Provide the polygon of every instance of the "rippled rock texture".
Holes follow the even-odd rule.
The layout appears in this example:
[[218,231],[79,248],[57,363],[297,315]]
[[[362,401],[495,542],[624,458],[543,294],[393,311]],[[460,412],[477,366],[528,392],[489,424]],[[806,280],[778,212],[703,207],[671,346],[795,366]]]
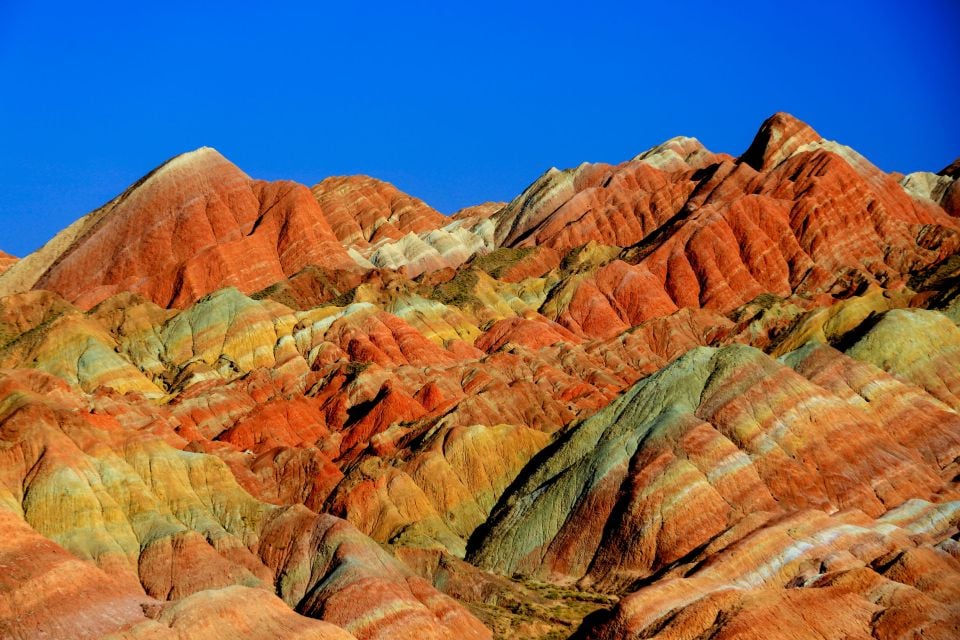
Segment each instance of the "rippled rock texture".
[[624,163],[549,170],[512,201],[471,206],[447,217],[387,183],[364,176],[326,178],[314,186],[253,180],[211,148],[176,157],[21,260],[0,254],[0,635],[13,638],[734,638],[953,638],[960,634],[960,327],[960,224],[956,216],[957,170],[892,176],[788,114],[775,114],[739,157],[709,151],[693,138],[674,138]]

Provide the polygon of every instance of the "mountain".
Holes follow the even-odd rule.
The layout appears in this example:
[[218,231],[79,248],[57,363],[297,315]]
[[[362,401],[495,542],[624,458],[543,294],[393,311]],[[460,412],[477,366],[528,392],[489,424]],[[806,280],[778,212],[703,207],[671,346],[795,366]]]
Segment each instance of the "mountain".
[[509,203],[484,203],[447,217],[385,182],[364,176],[326,178],[314,186],[253,180],[211,148],[169,160],[105,206],[79,219],[30,256],[0,261],[0,353],[0,565],[0,636],[18,638],[692,638],[954,638],[960,625],[960,301],[960,220],[956,217],[957,169],[893,176],[788,114],[775,114],[739,157],[707,150],[694,138],[676,137],[625,162],[549,170]]
[[137,292],[160,305],[182,307],[217,289],[232,285],[251,293],[311,265],[333,271],[356,268],[306,188],[291,182],[267,182],[252,180],[212,148],[202,148],[167,161],[108,204],[76,221],[42,248],[7,271],[0,282],[0,294],[27,289],[50,289],[86,310],[121,291]]
[[312,191],[340,241],[346,246],[357,263],[366,268],[384,267],[393,271],[402,270],[410,278],[428,271],[459,266],[480,251],[492,249],[492,225],[485,220],[490,213],[482,206],[470,211],[464,211],[452,221],[419,200],[399,191],[391,184],[364,176],[329,177],[313,187]]
[[364,248],[385,239],[398,240],[408,234],[432,230],[445,224],[445,217],[421,201],[401,192],[392,185],[366,176],[330,177],[313,186],[311,190],[340,241],[350,247]]

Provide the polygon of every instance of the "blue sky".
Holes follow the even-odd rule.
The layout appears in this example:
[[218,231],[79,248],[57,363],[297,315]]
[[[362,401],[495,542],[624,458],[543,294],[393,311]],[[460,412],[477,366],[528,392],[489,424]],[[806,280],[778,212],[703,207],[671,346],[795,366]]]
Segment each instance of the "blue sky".
[[203,145],[214,146],[253,177],[314,183],[328,175],[365,173],[390,181],[446,213],[477,202],[509,199],[550,166],[573,166],[583,161],[621,161],[676,134],[697,136],[712,150],[741,153],[764,118],[778,110],[790,111],[828,137],[855,147],[886,171],[938,170],[960,155],[960,3],[953,1],[798,3],[635,2],[577,3],[303,3],[131,2],[70,3],[0,0],[0,248],[21,256],[37,248],[64,225],[105,202],[166,158]]

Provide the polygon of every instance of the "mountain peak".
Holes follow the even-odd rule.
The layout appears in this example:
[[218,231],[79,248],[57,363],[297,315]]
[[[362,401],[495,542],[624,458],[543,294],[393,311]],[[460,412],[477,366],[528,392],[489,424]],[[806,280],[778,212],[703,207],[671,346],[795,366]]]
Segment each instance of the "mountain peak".
[[120,291],[134,291],[163,306],[183,306],[222,286],[236,285],[248,294],[271,284],[311,264],[335,270],[357,269],[334,235],[306,186],[291,182],[268,183],[252,179],[212,147],[203,147],[171,158],[136,182],[110,203],[76,221],[37,252],[8,269],[0,283],[0,295],[38,287],[53,290],[81,308],[89,308]]
[[202,146],[193,150],[182,153],[174,157],[172,161],[183,163],[216,162],[230,162],[216,149],[209,146]]
[[248,177],[234,164],[213,147],[201,146],[202,147],[176,155],[159,166],[134,185],[134,188],[144,183],[149,179],[153,177],[167,174],[171,172],[182,173],[190,172],[203,173],[215,171],[219,168],[226,168]]
[[774,168],[804,145],[820,141],[821,137],[812,127],[788,113],[778,112],[763,122],[750,146],[739,159],[760,172]]
[[642,161],[656,168],[667,171],[675,171],[701,167],[717,161],[720,156],[709,151],[697,138],[684,136],[676,136],[634,157],[633,161]]

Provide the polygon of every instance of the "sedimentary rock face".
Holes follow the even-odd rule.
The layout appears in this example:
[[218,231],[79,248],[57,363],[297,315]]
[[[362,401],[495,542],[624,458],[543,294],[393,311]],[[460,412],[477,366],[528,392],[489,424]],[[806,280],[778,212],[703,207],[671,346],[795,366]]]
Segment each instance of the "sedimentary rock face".
[[314,186],[253,180],[211,148],[177,156],[19,261],[0,252],[0,595],[0,636],[17,638],[582,638],[955,637],[960,624],[960,494],[956,483],[960,453],[960,232],[955,169],[893,177],[788,114],[775,114],[740,157],[708,151],[694,138],[674,138],[623,163],[549,170],[509,203],[485,203],[447,217],[389,184],[364,176],[327,178]]

